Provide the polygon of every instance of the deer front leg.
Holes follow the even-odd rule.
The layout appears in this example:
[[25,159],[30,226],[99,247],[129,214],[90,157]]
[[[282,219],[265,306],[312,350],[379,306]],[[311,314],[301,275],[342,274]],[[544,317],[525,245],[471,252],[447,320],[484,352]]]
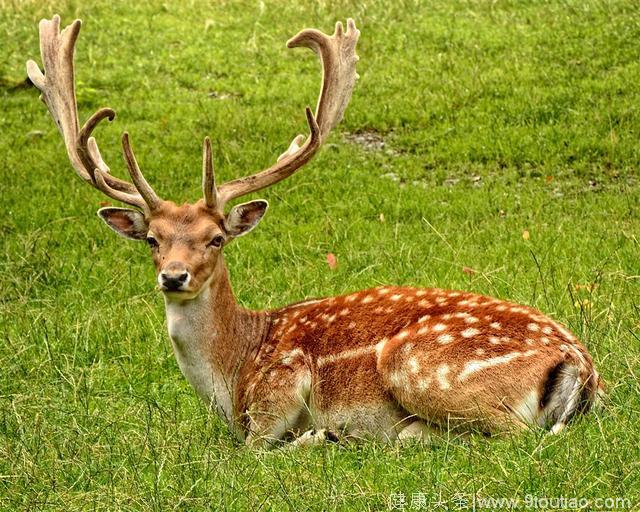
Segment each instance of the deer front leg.
[[246,413],[248,417],[249,431],[246,441],[247,445],[270,447],[277,446],[289,435],[304,430],[310,426],[310,418],[308,404],[311,387],[311,373],[305,364],[301,361],[296,365],[291,364],[272,366],[256,375],[254,381],[249,383],[250,397]]
[[439,433],[435,427],[420,419],[417,419],[405,427],[398,433],[398,441],[407,441],[411,440],[421,442],[427,444],[431,443],[433,434]]

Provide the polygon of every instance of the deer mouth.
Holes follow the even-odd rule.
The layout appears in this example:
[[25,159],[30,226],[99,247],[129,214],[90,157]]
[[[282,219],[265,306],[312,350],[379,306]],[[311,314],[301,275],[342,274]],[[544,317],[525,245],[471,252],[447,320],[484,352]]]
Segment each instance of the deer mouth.
[[161,291],[167,301],[176,302],[184,302],[189,301],[195,299],[199,296],[199,290],[196,291],[192,290],[176,290],[172,291],[161,289]]

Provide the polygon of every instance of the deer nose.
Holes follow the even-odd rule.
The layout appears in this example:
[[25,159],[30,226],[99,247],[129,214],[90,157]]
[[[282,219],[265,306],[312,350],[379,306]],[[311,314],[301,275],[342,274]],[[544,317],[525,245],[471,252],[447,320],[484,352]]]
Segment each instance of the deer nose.
[[159,285],[163,291],[177,291],[182,290],[183,286],[187,285],[190,279],[190,273],[182,267],[178,268],[170,264],[162,271],[161,271],[158,277]]

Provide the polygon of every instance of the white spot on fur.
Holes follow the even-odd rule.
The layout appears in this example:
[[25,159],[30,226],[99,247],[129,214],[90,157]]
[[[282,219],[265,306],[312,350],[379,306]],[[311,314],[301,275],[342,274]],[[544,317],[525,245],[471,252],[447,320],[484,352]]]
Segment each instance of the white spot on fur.
[[407,354],[414,348],[414,344],[412,343],[407,343],[403,345],[401,351],[403,352],[401,353]]
[[400,374],[400,372],[393,372],[390,376],[390,380],[392,385],[395,387],[400,387],[403,385],[405,380],[403,375]]
[[528,357],[537,351],[528,351],[524,353],[517,351],[502,356],[481,360],[474,360],[467,362],[462,372],[458,376],[458,380],[461,382],[467,379],[471,375],[479,371],[495,366],[507,363],[519,357]]
[[345,308],[340,311],[340,316],[344,316],[348,315],[350,311],[349,308]]
[[579,361],[585,366],[587,366],[587,364],[584,358],[584,357],[580,351],[574,344],[570,345],[571,350],[575,353],[578,358]]
[[386,338],[382,338],[375,346],[375,350],[376,356],[379,359],[381,353],[388,340],[388,338],[384,337]]
[[424,326],[417,330],[417,335],[423,335],[429,332],[429,328],[428,326]]
[[460,318],[465,318],[471,315],[468,314],[470,313],[464,312],[458,312],[454,314],[455,317]]
[[406,295],[405,298],[406,301],[408,302],[412,302],[414,299],[414,297],[410,295]]
[[417,387],[419,391],[423,391],[427,390],[430,385],[433,379],[427,378],[424,379],[420,379],[417,383]]
[[442,323],[437,323],[439,324],[435,324],[432,329],[433,329],[434,332],[442,332],[448,329],[447,325]]
[[411,357],[408,361],[408,364],[409,370],[412,374],[416,374],[419,370],[419,365],[418,361],[415,357]]
[[402,295],[398,294],[395,294],[390,297],[392,301],[398,301],[401,297],[402,299]]
[[352,302],[356,300],[358,298],[359,294],[354,294],[347,296],[345,300],[348,302]]
[[465,318],[464,322],[470,324],[478,322],[479,320],[478,318],[471,316]]
[[454,337],[450,334],[441,334],[441,335],[437,337],[437,342],[441,344],[446,344],[451,343],[454,339]]
[[549,345],[550,341],[547,337],[541,337],[540,340],[544,345]]
[[496,310],[499,311],[505,311],[507,308],[507,306],[503,305],[498,305],[497,307],[496,305]]
[[396,338],[400,340],[404,339],[409,336],[410,332],[408,330],[404,330],[402,331],[396,335]]
[[500,344],[500,340],[496,337],[494,336],[490,336],[489,338],[489,342],[494,345],[498,345]]
[[501,324],[498,322],[492,322],[490,325],[491,328],[494,329],[501,329]]
[[421,299],[418,303],[419,306],[425,308],[429,307],[432,305],[425,299]]
[[373,298],[371,295],[368,295],[364,297],[361,302],[364,304],[370,303],[373,302],[374,299]]
[[474,328],[468,328],[466,329],[460,333],[464,338],[469,338],[477,335],[481,332],[478,329]]
[[421,297],[425,295],[426,295],[427,292],[423,290],[418,290],[416,293],[416,295],[417,297]]
[[423,323],[432,317],[429,315],[424,315],[418,319],[418,323]]
[[441,364],[437,369],[437,378],[439,386],[441,390],[446,390],[451,388],[447,375],[450,373],[450,367],[446,364]]
[[377,352],[377,345],[371,345],[369,346],[361,347],[343,351],[331,355],[319,356],[317,359],[317,365],[319,368],[328,364],[343,360],[357,358],[365,355],[372,354]]
[[443,297],[440,296],[435,299],[438,304],[443,305],[447,304],[447,299],[444,297]]
[[551,335],[553,333],[553,329],[549,326],[547,325],[542,328],[542,332],[547,335]]
[[384,295],[388,293],[389,293],[390,290],[387,288],[383,288],[385,287],[378,289],[378,293],[381,295]]
[[322,302],[326,299],[314,299],[306,301],[305,301],[289,306],[292,308],[296,308],[312,304],[316,304],[317,303]]
[[530,323],[527,325],[527,329],[532,332],[537,332],[540,330],[540,326],[536,323]]
[[479,356],[481,356],[485,354],[485,350],[480,348],[479,348],[475,350],[475,354]]

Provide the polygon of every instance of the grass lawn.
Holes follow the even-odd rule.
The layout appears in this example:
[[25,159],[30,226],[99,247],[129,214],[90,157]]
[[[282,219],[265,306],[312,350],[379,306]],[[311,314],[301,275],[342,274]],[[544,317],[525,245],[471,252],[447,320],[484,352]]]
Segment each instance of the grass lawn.
[[[0,160],[2,213],[0,223],[0,510],[383,510],[404,505],[405,510],[470,510],[475,498],[514,498],[524,510],[534,497],[590,499],[584,510],[597,509],[596,498],[626,499],[619,508],[640,508],[640,296],[639,292],[640,4],[633,0],[364,2],[161,2],[0,0]],[[173,357],[147,246],[119,239],[94,215],[104,198],[74,176],[58,133],[35,89],[22,87],[27,57],[39,60],[37,22],[58,12],[65,25],[80,17],[84,23],[77,50],[78,98],[82,120],[102,105],[115,108],[119,116],[96,131],[105,160],[124,177],[118,136],[128,129],[146,176],[160,194],[181,202],[200,198],[201,139],[210,134],[220,181],[268,167],[296,133],[306,130],[303,106],[315,103],[320,76],[317,60],[308,50],[286,50],[284,42],[306,25],[331,31],[334,21],[352,16],[361,28],[359,78],[347,115],[319,156],[300,173],[261,194],[272,206],[258,229],[225,251],[238,301],[250,308],[268,308],[313,296],[337,294],[380,284],[405,284],[470,290],[532,305],[571,327],[589,348],[609,388],[604,408],[577,420],[559,437],[534,431],[509,439],[449,438],[428,446],[366,443],[287,452],[258,452],[235,443],[223,422],[204,408],[181,374]],[[326,265],[328,252],[338,257],[335,270]]]

